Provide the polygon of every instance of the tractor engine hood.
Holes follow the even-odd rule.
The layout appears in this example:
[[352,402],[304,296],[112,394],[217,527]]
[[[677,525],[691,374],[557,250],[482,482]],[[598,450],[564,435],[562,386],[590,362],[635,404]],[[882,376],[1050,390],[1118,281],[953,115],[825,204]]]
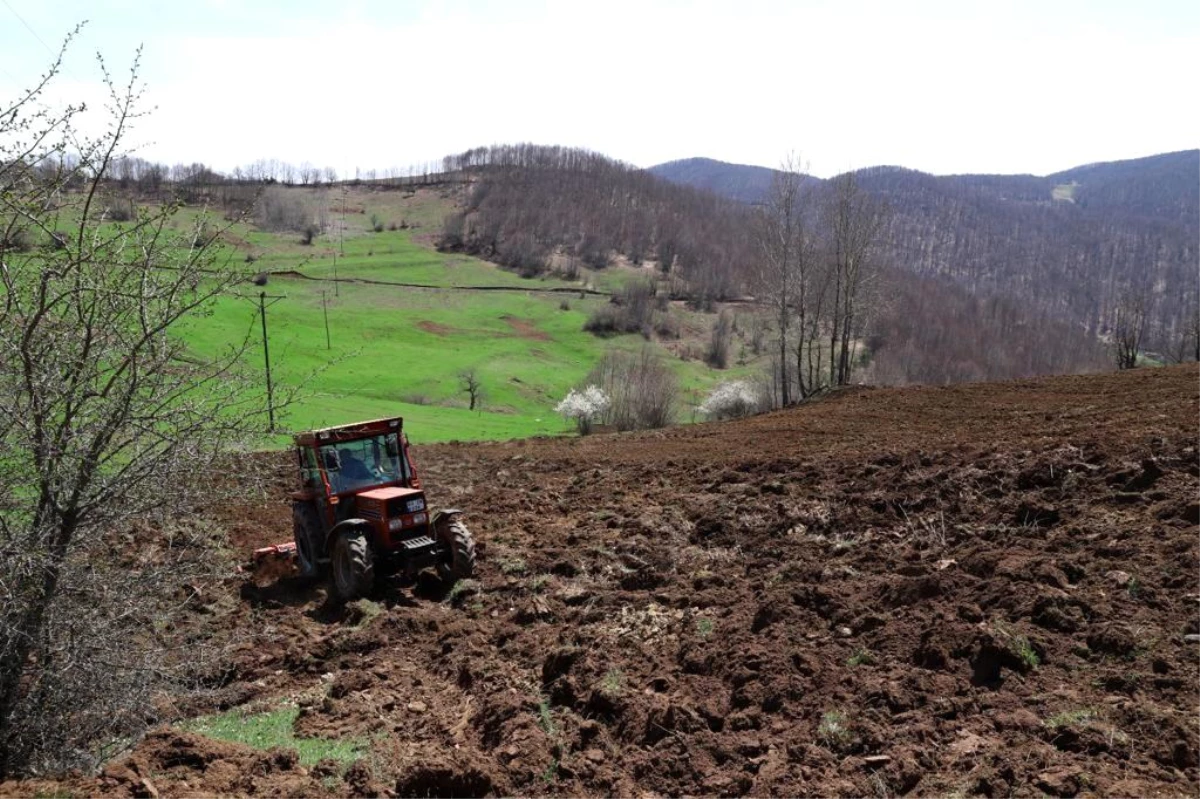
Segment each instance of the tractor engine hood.
[[419,489],[399,487],[382,487],[361,492],[357,494],[358,497],[385,503],[389,500],[403,498],[415,499],[423,496],[423,491]]
[[389,535],[399,534],[403,531],[421,528],[428,524],[429,519],[424,492],[419,489],[399,487],[382,487],[364,491],[356,495],[356,514],[381,525],[381,529],[386,530]]

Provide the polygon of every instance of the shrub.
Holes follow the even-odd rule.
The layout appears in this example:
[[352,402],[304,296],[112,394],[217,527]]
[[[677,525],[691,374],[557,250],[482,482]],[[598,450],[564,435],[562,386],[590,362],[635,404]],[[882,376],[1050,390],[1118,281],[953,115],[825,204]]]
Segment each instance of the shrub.
[[105,217],[112,221],[119,222],[126,222],[132,219],[133,215],[128,205],[119,203],[115,203],[105,209]]
[[678,321],[667,313],[658,313],[654,315],[654,331],[660,339],[678,339],[680,336],[680,327]]
[[675,374],[648,345],[637,353],[608,352],[593,368],[586,379],[587,383],[599,386],[612,401],[599,418],[602,422],[613,426],[622,431],[637,429],[656,429],[672,424],[679,386]]
[[546,270],[546,251],[533,236],[522,233],[513,236],[507,243],[505,249],[497,255],[497,260],[500,265],[515,271],[523,278],[531,278],[541,276]]
[[708,348],[705,354],[705,362],[710,366],[717,369],[725,369],[728,365],[730,344],[734,330],[734,321],[733,314],[726,309],[721,311],[714,323]]
[[438,249],[443,251],[461,249],[464,245],[464,234],[466,226],[465,214],[457,212],[446,215],[443,221],[442,233],[437,242]]
[[584,323],[583,330],[600,336],[615,335],[624,332],[632,332],[624,329],[624,320],[618,309],[610,304],[597,308]]
[[5,237],[3,230],[0,230],[0,252],[6,251],[19,252],[25,252],[32,248],[32,240],[27,230],[23,228],[17,228]]
[[290,231],[307,235],[307,231],[314,230],[314,236],[323,229],[327,212],[323,191],[317,192],[315,196],[289,192],[286,188],[272,186],[263,193],[255,206],[255,216],[257,225],[264,230],[275,232]]
[[585,323],[584,330],[599,335],[613,335],[623,333],[640,333],[649,340],[652,331],[657,329],[663,337],[678,337],[678,326],[664,314],[655,314],[666,309],[666,296],[657,297],[657,289],[653,280],[637,280],[629,283],[611,299],[610,304],[597,309]]
[[566,397],[555,407],[555,411],[569,420],[574,420],[581,435],[586,435],[590,433],[594,420],[610,406],[610,398],[598,386],[590,385],[582,391],[571,390]]
[[760,400],[758,393],[751,384],[740,380],[720,384],[708,397],[699,409],[701,413],[713,419],[741,418],[757,410]]

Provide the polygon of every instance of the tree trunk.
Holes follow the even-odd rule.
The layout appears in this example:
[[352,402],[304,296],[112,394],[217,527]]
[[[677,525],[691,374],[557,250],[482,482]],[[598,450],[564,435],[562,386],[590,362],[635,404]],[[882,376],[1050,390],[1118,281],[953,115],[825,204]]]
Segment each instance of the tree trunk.
[[781,314],[780,349],[780,364],[779,368],[780,374],[781,400],[781,405],[785,407],[790,404],[788,367],[789,357],[787,345],[787,326],[785,318],[786,314]]
[[11,643],[0,662],[0,779],[8,778],[12,765],[9,761],[11,748],[7,743],[17,732],[14,728],[16,711],[21,699],[21,691],[26,669],[29,664],[35,641],[40,638],[46,618],[46,612],[56,595],[62,566],[73,534],[73,525],[59,524],[55,531],[53,545],[43,566],[44,574],[39,593],[28,600],[28,607],[15,628],[5,632]]

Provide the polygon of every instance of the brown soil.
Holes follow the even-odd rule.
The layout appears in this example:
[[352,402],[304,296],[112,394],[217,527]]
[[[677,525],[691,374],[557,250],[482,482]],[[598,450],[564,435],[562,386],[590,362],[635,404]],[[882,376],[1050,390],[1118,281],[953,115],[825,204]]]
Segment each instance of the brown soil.
[[417,322],[417,327],[424,332],[443,337],[453,334],[457,332],[456,328],[425,320]]
[[[196,713],[249,703],[301,702],[296,735],[371,739],[373,752],[345,776],[319,778],[279,752],[265,754],[162,729],[97,778],[77,778],[49,787],[90,794],[147,795],[146,778],[162,796],[217,794],[561,795],[1002,796],[1195,796],[1200,778],[1200,650],[1190,637],[1200,633],[1200,465],[1197,458],[1198,372],[1190,367],[956,387],[845,391],[801,408],[740,421],[625,435],[421,447],[416,454],[432,503],[463,508],[480,546],[478,579],[445,596],[435,580],[380,587],[372,605],[339,606],[283,569],[231,579],[227,590],[241,602],[224,624],[258,634],[232,657],[223,689],[181,705]],[[243,507],[232,539],[241,553],[290,537],[289,458],[272,454],[278,498]],[[30,794],[46,783],[0,784],[0,795]]]
[[549,335],[538,329],[533,321],[512,316],[506,315],[502,318],[513,330],[519,337],[542,341],[547,341],[551,340]]
[[[538,329],[531,320],[506,315],[500,318],[513,330],[513,334],[498,334],[488,330],[488,335],[526,338],[541,341],[550,341],[549,335]],[[472,333],[473,331],[445,325],[426,320],[417,322],[417,327],[424,332],[443,337],[451,335]]]

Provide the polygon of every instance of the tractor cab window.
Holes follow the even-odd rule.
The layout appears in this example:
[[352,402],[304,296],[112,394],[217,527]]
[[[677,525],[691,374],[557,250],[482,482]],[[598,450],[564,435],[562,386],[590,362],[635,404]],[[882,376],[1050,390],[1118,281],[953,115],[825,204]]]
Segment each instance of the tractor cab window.
[[306,488],[316,489],[321,489],[321,481],[315,452],[309,447],[304,447],[299,449],[299,457],[302,482]]
[[339,493],[357,490],[377,485],[406,481],[408,477],[407,466],[400,449],[396,432],[320,447],[320,455],[334,492]]

